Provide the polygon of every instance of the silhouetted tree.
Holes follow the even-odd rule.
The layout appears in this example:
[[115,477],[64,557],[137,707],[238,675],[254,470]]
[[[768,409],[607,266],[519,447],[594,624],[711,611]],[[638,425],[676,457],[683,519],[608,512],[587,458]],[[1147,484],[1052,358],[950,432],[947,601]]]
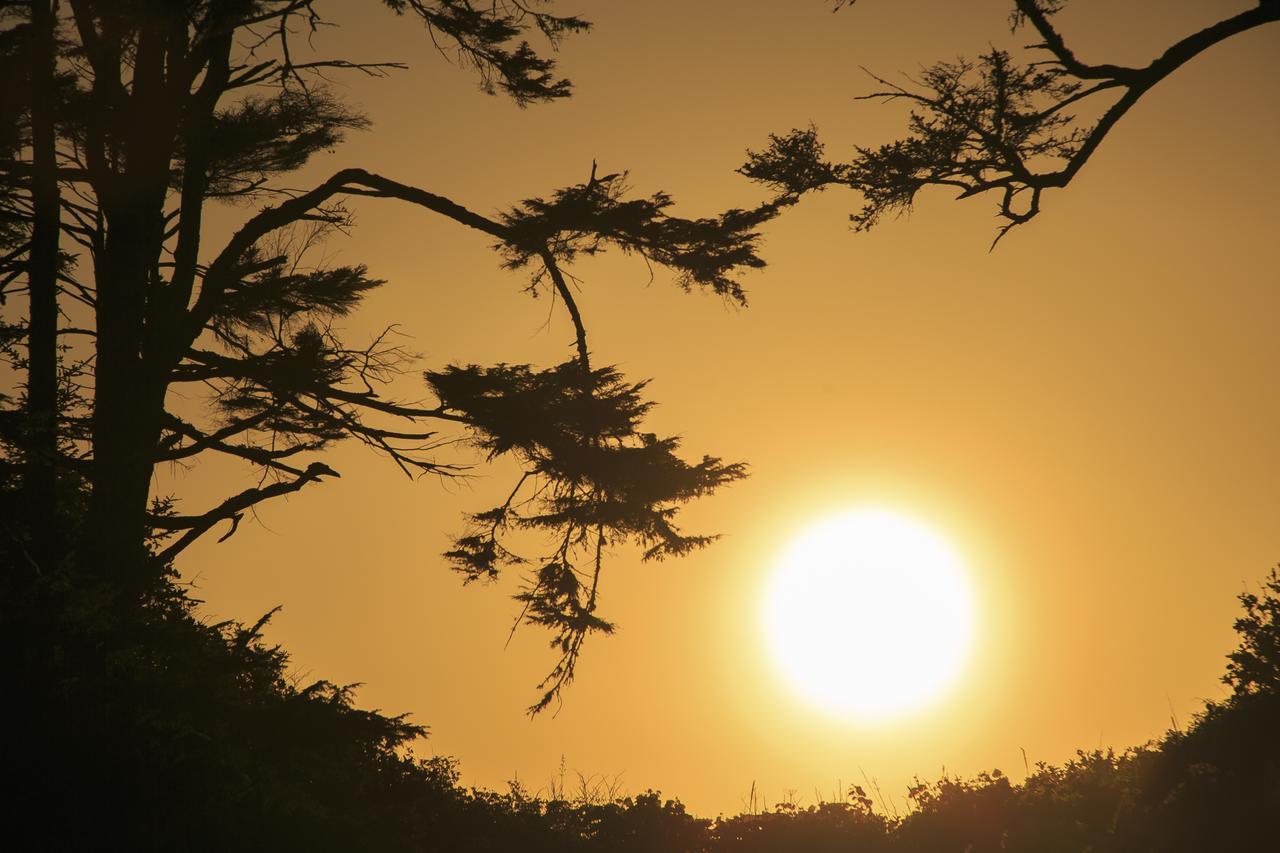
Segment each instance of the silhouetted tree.
[[[1039,214],[1043,191],[1068,186],[1117,123],[1147,92],[1200,53],[1240,33],[1280,20],[1280,1],[1266,0],[1177,41],[1144,67],[1086,63],[1077,57],[1051,19],[1069,0],[1016,0],[1009,21],[1014,32],[1029,25],[1040,41],[1030,46],[1047,56],[1024,64],[1008,52],[993,48],[975,60],[961,59],[929,65],[907,87],[876,77],[883,89],[860,98],[907,102],[911,108],[907,136],[876,148],[857,148],[849,162],[828,161],[812,127],[772,137],[766,150],[752,153],[740,172],[794,194],[836,184],[847,186],[864,195],[863,208],[850,217],[856,230],[869,230],[885,215],[909,211],[919,190],[932,186],[955,189],[961,199],[992,193],[999,197],[999,216],[1005,220],[995,240]],[[1075,113],[1098,102],[1100,117],[1094,122],[1078,120]],[[856,0],[838,0],[836,8],[853,5]]]
[[[309,44],[323,23],[320,0],[33,0],[3,3],[0,60],[12,81],[1,102],[0,202],[4,211],[0,279],[5,295],[25,295],[28,314],[5,334],[10,365],[26,375],[24,396],[3,401],[6,461],[24,468],[7,529],[35,575],[66,564],[106,594],[131,603],[156,590],[168,561],[213,529],[231,536],[246,510],[338,474],[316,455],[339,438],[357,438],[410,474],[456,474],[461,462],[441,455],[443,447],[464,438],[491,457],[514,456],[523,472],[505,503],[476,516],[449,556],[468,580],[496,575],[503,566],[524,562],[502,543],[514,528],[541,531],[550,543],[519,596],[529,620],[549,627],[560,657],[534,708],[544,707],[571,678],[584,636],[612,627],[595,611],[605,545],[637,539],[651,560],[684,553],[710,541],[676,526],[678,505],[743,476],[743,466],[708,456],[690,463],[677,456],[677,441],[643,431],[643,386],[592,362],[586,328],[564,267],[576,258],[618,247],[672,271],[680,285],[744,302],[737,272],[761,266],[755,229],[795,198],[787,192],[756,208],[696,219],[673,216],[669,195],[630,196],[622,173],[602,174],[487,218],[444,196],[359,168],[343,169],[307,191],[287,189],[279,180],[369,122],[325,86],[324,75],[348,70],[382,77],[401,65],[321,56]],[[325,267],[311,263],[314,245],[351,224],[350,199],[395,199],[489,236],[506,267],[529,271],[528,291],[552,293],[573,322],[573,357],[555,367],[459,365],[427,373],[429,403],[388,399],[379,390],[411,362],[387,334],[361,346],[345,343],[333,325],[380,284],[363,265]],[[525,38],[538,32],[551,47],[590,25],[535,4],[457,0],[382,0],[392,13],[418,20],[439,47],[476,72],[485,92],[506,94],[521,106],[565,98],[572,88]],[[214,453],[258,468],[260,484],[193,513],[150,490],[156,464],[195,461]],[[202,223],[207,204],[264,204],[221,247],[207,247]],[[83,521],[58,509],[58,478],[86,484]],[[169,405],[177,389],[208,390],[204,415]],[[90,341],[72,357],[58,358],[70,334]],[[59,328],[59,310],[90,319]]]
[[1223,682],[1232,687],[1235,698],[1261,694],[1280,695],[1280,570],[1273,569],[1264,581],[1261,593],[1246,592],[1241,594],[1240,601],[1245,613],[1233,625],[1241,638],[1240,646],[1229,657],[1227,672],[1223,677]]

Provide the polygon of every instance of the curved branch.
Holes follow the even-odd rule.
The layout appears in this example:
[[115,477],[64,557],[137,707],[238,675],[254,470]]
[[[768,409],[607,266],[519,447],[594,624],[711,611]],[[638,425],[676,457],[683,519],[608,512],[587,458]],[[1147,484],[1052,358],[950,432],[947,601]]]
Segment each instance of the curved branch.
[[544,247],[538,253],[559,295],[564,302],[575,329],[575,341],[580,365],[585,373],[590,374],[589,353],[585,328],[580,311],[569,287],[550,250]]
[[[1144,67],[1132,68],[1106,64],[1092,65],[1080,62],[1048,19],[1063,4],[1057,0],[1015,0],[1014,26],[1027,22],[1045,39],[1032,47],[1048,51],[1054,58],[1025,65],[1013,64],[1006,52],[993,49],[976,64],[963,61],[937,63],[927,68],[916,92],[874,76],[886,88],[863,97],[908,100],[919,109],[910,114],[908,136],[877,149],[857,149],[858,157],[844,169],[842,182],[862,191],[867,200],[861,212],[851,217],[858,229],[871,228],[885,211],[909,208],[917,192],[928,185],[960,188],[959,199],[994,191],[1000,192],[999,216],[1004,220],[993,246],[1013,228],[1037,216],[1043,190],[1068,186],[1123,117],[1157,84],[1210,47],[1247,30],[1280,20],[1280,0],[1267,0],[1177,41]],[[1117,96],[1091,125],[1079,123],[1066,111],[1093,96],[1116,89]],[[1014,200],[1026,193],[1026,208],[1014,208]],[[1053,165],[1035,166],[1047,159],[1057,160]]]
[[398,198],[433,211],[504,241],[510,237],[509,229],[442,196],[385,178],[365,170],[352,168],[339,171],[315,188],[260,212],[248,220],[233,236],[208,267],[199,296],[189,314],[171,355],[175,358],[199,337],[216,310],[223,294],[239,274],[238,264],[247,251],[265,235],[309,217],[312,212],[337,195],[356,194]]
[[1067,72],[1080,79],[1103,79],[1122,80],[1131,78],[1140,73],[1138,69],[1108,64],[1098,65],[1091,65],[1081,62],[1066,45],[1062,37],[1053,26],[1037,0],[1015,0],[1017,12],[1028,20],[1044,40],[1043,44],[1034,46],[1049,50]]
[[274,483],[264,487],[248,489],[224,501],[204,514],[197,516],[150,516],[149,523],[153,529],[174,531],[181,530],[186,531],[179,539],[157,554],[157,559],[163,563],[173,558],[220,521],[231,520],[236,524],[240,515],[246,510],[263,501],[298,491],[310,482],[319,480],[322,476],[340,477],[339,473],[323,463],[313,462],[293,480]]
[[[1174,44],[1145,68],[1116,79],[1128,90],[1103,116],[1090,132],[1078,151],[1062,171],[1045,176],[1042,186],[1065,186],[1084,165],[1118,121],[1132,108],[1143,95],[1166,77],[1204,51],[1230,37],[1264,24],[1280,21],[1280,3],[1265,3],[1192,34]],[[1018,0],[1019,7],[1035,4],[1030,0]]]

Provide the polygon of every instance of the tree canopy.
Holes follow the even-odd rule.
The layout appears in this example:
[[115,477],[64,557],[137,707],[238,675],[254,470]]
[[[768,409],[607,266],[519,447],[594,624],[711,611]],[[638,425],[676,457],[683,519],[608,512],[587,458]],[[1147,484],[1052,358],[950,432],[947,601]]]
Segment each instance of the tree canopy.
[[[740,273],[761,267],[758,227],[796,199],[784,191],[758,206],[695,219],[676,215],[668,193],[634,194],[623,172],[591,173],[588,181],[515,203],[493,218],[451,199],[363,168],[346,168],[308,189],[289,188],[287,177],[369,121],[326,82],[338,72],[385,76],[403,66],[326,55],[322,0],[186,0],[179,2],[5,2],[0,57],[14,81],[1,103],[2,294],[26,301],[28,316],[4,328],[9,366],[26,377],[22,396],[3,400],[8,494],[5,535],[27,555],[33,573],[66,569],[104,595],[132,602],[154,591],[170,561],[211,531],[226,539],[256,505],[339,475],[322,454],[336,440],[357,439],[410,475],[456,476],[474,462],[450,450],[469,444],[485,458],[512,457],[521,469],[505,503],[474,515],[449,556],[467,581],[494,577],[503,567],[528,564],[521,617],[550,628],[558,660],[533,708],[543,709],[571,679],[584,637],[613,626],[596,611],[605,546],[637,540],[648,560],[680,555],[714,538],[680,529],[678,507],[744,475],[744,466],[708,455],[686,462],[675,438],[646,431],[644,386],[594,359],[568,267],[576,259],[614,248],[669,270],[678,285],[745,303]],[[422,401],[391,398],[386,385],[414,364],[391,334],[351,344],[338,326],[380,282],[361,264],[327,265],[318,246],[353,225],[353,208],[376,199],[400,203],[488,236],[504,268],[527,272],[529,294],[549,293],[572,322],[575,343],[565,362],[556,366],[452,364],[429,369]],[[476,73],[482,90],[530,106],[571,96],[549,51],[590,24],[540,3],[384,0],[389,12],[418,22],[442,54]],[[229,457],[258,471],[258,484],[209,507],[189,509],[179,496],[153,494],[153,472],[162,463],[190,464],[214,456]],[[203,219],[208,206],[219,203],[258,207],[223,245],[210,245]],[[544,533],[546,551],[520,557],[504,543],[516,529]],[[178,395],[203,400],[203,406],[175,405]]]

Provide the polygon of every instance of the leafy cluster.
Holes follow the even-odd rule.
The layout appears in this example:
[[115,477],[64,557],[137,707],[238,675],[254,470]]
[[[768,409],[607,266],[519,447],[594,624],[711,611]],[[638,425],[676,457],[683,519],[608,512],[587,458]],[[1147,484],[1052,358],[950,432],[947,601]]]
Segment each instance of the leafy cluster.
[[[773,136],[768,150],[752,155],[740,171],[795,194],[834,185],[846,185],[863,195],[863,207],[850,217],[855,230],[868,230],[885,216],[909,210],[920,191],[928,187],[950,188],[962,199],[993,192],[999,199],[998,215],[1005,221],[995,240],[1039,214],[1043,191],[1067,186],[1120,119],[1154,86],[1202,52],[1239,33],[1280,19],[1280,5],[1266,1],[1177,41],[1144,67],[1086,63],[1077,57],[1053,23],[1053,17],[1066,6],[1067,0],[1014,0],[1009,20],[1012,29],[1030,28],[1041,41],[1028,46],[1036,58],[1025,62],[996,47],[976,59],[933,63],[902,85],[871,75],[884,88],[859,98],[907,102],[911,107],[904,136],[877,147],[855,146],[847,163],[825,163],[811,128]],[[851,0],[836,0],[835,10],[855,5]],[[1076,119],[1081,109],[1094,118]]]
[[538,558],[536,571],[516,597],[523,605],[522,618],[552,630],[552,646],[560,652],[559,663],[541,686],[546,690],[531,710],[544,709],[570,680],[583,639],[592,632],[610,633],[614,626],[597,615],[598,585],[605,548],[633,540],[644,547],[644,560],[678,556],[711,543],[713,536],[684,534],[674,523],[680,505],[744,476],[745,466],[706,456],[692,465],[677,456],[678,440],[642,431],[642,419],[652,404],[641,397],[645,383],[628,383],[614,368],[587,369],[576,359],[542,371],[525,365],[457,366],[427,373],[427,380],[444,410],[456,413],[472,430],[474,444],[489,456],[512,455],[522,467],[520,479],[503,504],[471,516],[471,528],[446,555],[467,581],[496,578],[503,567],[531,562],[508,547],[506,535],[514,531],[538,531],[554,543],[551,552]]
[[[277,234],[268,254],[259,243],[242,257],[240,267],[208,323],[217,348],[189,350],[187,364],[175,372],[177,381],[201,383],[212,389],[221,418],[207,437],[195,429],[174,430],[170,457],[183,458],[207,449],[218,449],[267,468],[267,474],[294,472],[282,460],[305,451],[316,451],[343,437],[356,437],[408,469],[433,470],[433,464],[415,453],[435,434],[429,430],[388,430],[368,420],[378,409],[362,404],[362,395],[371,395],[397,375],[411,356],[394,342],[394,330],[388,330],[364,347],[353,349],[344,344],[333,323],[353,311],[369,292],[385,283],[369,277],[366,266],[310,267],[304,259],[331,227],[324,223]],[[228,446],[221,434],[236,435],[242,443]]]
[[1026,212],[1018,213],[1012,203],[1024,191],[1036,192],[1028,181],[1039,160],[1069,161],[1078,151],[1088,132],[1074,125],[1074,117],[1060,109],[1081,87],[1054,67],[1018,65],[1007,52],[992,49],[975,63],[964,61],[938,63],[925,69],[920,76],[921,93],[880,80],[888,89],[863,98],[904,99],[912,103],[907,137],[873,149],[859,147],[845,174],[847,183],[864,194],[865,207],[851,218],[856,229],[865,230],[875,225],[885,213],[909,209],[918,191],[927,186],[952,186],[966,196],[995,189],[1003,191],[1002,214],[1009,218],[1024,216],[1039,203],[1034,195]]
[[737,170],[749,178],[770,187],[780,193],[795,196],[811,191],[820,191],[830,184],[845,182],[847,178],[847,167],[826,160],[824,144],[819,140],[816,128],[812,125],[806,129],[798,129],[782,135],[770,134],[767,148],[759,152],[749,150],[747,162]]
[[547,0],[535,0],[527,5],[513,0],[501,0],[479,6],[467,0],[382,0],[399,15],[410,11],[420,16],[435,40],[438,33],[453,41],[458,61],[479,73],[482,90],[489,94],[503,93],[511,97],[520,106],[568,97],[573,89],[569,80],[555,77],[553,60],[538,54],[522,36],[531,28],[538,30],[555,48],[565,36],[590,30],[590,23],[576,16],[559,16],[538,10]]
[[[386,282],[368,278],[365,265],[307,269],[302,266],[304,250],[283,244],[272,257],[264,257],[260,246],[244,260],[241,276],[227,289],[211,320],[211,327],[218,339],[227,346],[241,349],[252,346],[256,336],[276,336],[283,330],[297,326],[300,321],[305,324],[347,316],[356,308],[367,293]],[[307,243],[320,236],[320,229],[312,228],[301,238]]]
[[[210,116],[199,143],[207,197],[213,199],[243,198],[261,194],[273,176],[294,171],[304,166],[315,153],[332,149],[342,141],[347,131],[368,129],[369,121],[351,109],[323,86],[310,85],[305,89],[283,88],[268,95],[253,92],[229,106],[218,109]],[[174,190],[181,190],[186,153],[180,147],[174,158]]]
[[739,271],[765,266],[758,254],[759,227],[793,199],[782,196],[753,209],[730,209],[715,217],[688,219],[667,214],[674,200],[663,191],[642,198],[628,198],[625,172],[596,176],[594,167],[591,178],[585,183],[558,190],[549,198],[529,198],[501,217],[511,236],[500,248],[510,269],[522,268],[549,252],[554,259],[567,263],[582,255],[591,256],[609,247],[640,254],[648,260],[672,270],[683,288],[705,287],[735,303],[746,304],[746,294],[736,276]]
[[1229,663],[1222,681],[1232,687],[1237,697],[1263,693],[1280,694],[1280,570],[1274,569],[1264,581],[1261,593],[1246,592],[1239,597],[1245,613],[1233,623],[1235,629],[1242,639],[1239,648],[1229,655]]

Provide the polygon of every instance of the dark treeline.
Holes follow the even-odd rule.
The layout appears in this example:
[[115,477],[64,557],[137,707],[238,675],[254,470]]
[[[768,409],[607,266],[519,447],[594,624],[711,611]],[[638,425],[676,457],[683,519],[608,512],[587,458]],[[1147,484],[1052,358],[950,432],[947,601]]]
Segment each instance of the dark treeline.
[[[1210,702],[1189,727],[1132,750],[1083,752],[1062,767],[1042,764],[1021,784],[998,772],[919,783],[910,792],[906,816],[885,816],[858,787],[845,800],[804,807],[783,804],[762,812],[712,820],[695,817],[678,801],[653,792],[606,801],[538,797],[514,785],[506,793],[462,788],[454,761],[412,753],[425,730],[405,718],[357,708],[351,689],[325,681],[301,682],[289,672],[287,654],[260,636],[268,617],[253,625],[205,623],[177,576],[169,575],[142,608],[116,609],[88,589],[51,582],[3,591],[8,723],[3,728],[9,835],[29,842],[9,849],[219,850],[828,851],[1181,851],[1273,849],[1280,797],[1280,577],[1273,573],[1259,596],[1243,595],[1238,644],[1223,679],[1233,689],[1226,701]],[[22,557],[7,549],[6,564]]]

